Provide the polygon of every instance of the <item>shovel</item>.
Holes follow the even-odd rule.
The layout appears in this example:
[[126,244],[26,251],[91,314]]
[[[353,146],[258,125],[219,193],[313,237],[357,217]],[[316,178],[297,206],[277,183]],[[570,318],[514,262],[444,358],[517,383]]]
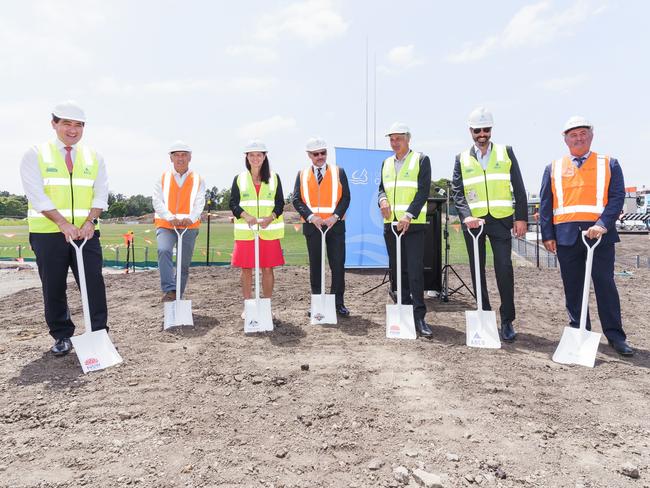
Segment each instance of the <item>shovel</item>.
[[552,358],[554,362],[565,364],[576,364],[593,368],[594,366],[601,335],[600,333],[593,332],[586,330],[586,325],[588,310],[588,304],[591,280],[591,274],[594,250],[600,242],[600,236],[593,246],[589,245],[585,238],[587,232],[583,230],[582,235],[583,244],[587,247],[587,254],[582,302],[579,328],[565,327],[559,344]]
[[164,307],[164,330],[168,329],[172,327],[187,325],[192,326],[194,325],[193,321],[191,300],[181,300],[182,291],[181,287],[182,265],[182,247],[183,236],[187,229],[186,227],[180,234],[176,227],[173,227],[178,237],[177,242],[176,265],[176,299],[171,302],[165,302]]
[[477,311],[466,311],[466,345],[470,347],[487,348],[492,348],[496,349],[501,348],[501,344],[496,322],[496,315],[494,311],[484,311],[482,308],[482,290],[480,269],[479,262],[479,251],[478,240],[484,229],[484,225],[481,220],[480,231],[475,235],[468,226],[467,231],[473,239],[474,270],[476,289],[477,307]]
[[100,370],[121,363],[122,359],[110,339],[106,329],[102,329],[97,331],[92,331],[85,274],[85,268],[83,258],[82,250],[88,239],[84,239],[81,245],[77,245],[71,240],[68,242],[74,247],[76,254],[79,283],[79,288],[81,293],[85,330],[83,334],[71,337],[71,340],[84,373]]
[[311,294],[311,306],[310,321],[312,325],[327,324],[337,324],[337,318],[335,304],[335,295],[331,294],[325,294],[325,264],[326,242],[326,233],[330,230],[330,226],[326,228],[324,232],[320,226],[318,226],[321,236],[321,293],[318,295]]
[[397,304],[386,304],[386,338],[417,339],[415,328],[412,305],[402,305],[402,291],[401,254],[401,239],[404,233],[402,232],[397,233],[395,229],[397,224],[395,221],[391,225],[391,230],[396,237],[396,264],[397,294]]
[[260,298],[259,267],[259,220],[255,230],[251,227],[254,234],[255,273],[255,299],[245,299],[244,333],[253,333],[267,331],[272,331],[274,328],[271,307],[271,302],[270,298]]

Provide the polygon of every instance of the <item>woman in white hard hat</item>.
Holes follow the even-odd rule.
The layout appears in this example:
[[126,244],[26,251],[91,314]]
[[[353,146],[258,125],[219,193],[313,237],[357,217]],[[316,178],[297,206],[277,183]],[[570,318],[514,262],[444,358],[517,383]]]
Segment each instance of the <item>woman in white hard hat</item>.
[[280,179],[277,174],[271,171],[265,144],[259,140],[252,140],[245,147],[245,162],[246,170],[235,177],[232,185],[229,206],[235,218],[234,233],[235,240],[231,265],[241,268],[241,282],[244,299],[252,299],[252,272],[255,265],[254,236],[253,230],[259,222],[259,265],[262,270],[262,290],[264,298],[271,298],[274,284],[273,267],[283,265],[284,261],[280,241],[284,234],[284,224],[282,214],[284,206],[284,198]]

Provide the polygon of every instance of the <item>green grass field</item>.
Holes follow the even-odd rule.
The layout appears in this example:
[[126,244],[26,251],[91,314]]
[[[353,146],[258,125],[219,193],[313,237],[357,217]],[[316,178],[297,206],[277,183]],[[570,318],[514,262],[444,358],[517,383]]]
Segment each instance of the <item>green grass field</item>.
[[[106,263],[110,265],[118,265],[125,262],[126,252],[123,235],[131,230],[134,234],[135,254],[135,262],[152,266],[156,266],[156,245],[155,228],[152,224],[138,225],[116,224],[101,224],[101,238]],[[0,259],[14,259],[20,257],[27,259],[35,257],[28,244],[28,227],[24,224],[16,225],[17,220],[0,222]],[[231,224],[221,223],[212,223],[210,231],[210,262],[215,263],[229,263],[233,246],[233,233]],[[290,265],[307,265],[307,254],[305,240],[300,229],[296,230],[292,224],[286,224],[285,237],[282,242],[286,262]],[[457,227],[450,226],[449,233],[450,255],[450,263],[455,264],[468,263],[463,237]],[[206,262],[207,246],[207,226],[202,224],[193,257],[193,262],[202,263]],[[492,262],[491,250],[488,244],[488,263]]]

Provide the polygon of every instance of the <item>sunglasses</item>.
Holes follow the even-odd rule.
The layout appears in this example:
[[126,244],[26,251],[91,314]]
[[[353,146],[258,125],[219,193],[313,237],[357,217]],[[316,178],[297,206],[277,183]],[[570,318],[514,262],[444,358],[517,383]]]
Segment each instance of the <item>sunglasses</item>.
[[479,134],[482,132],[489,134],[491,131],[491,127],[486,127],[488,128],[474,128],[472,129],[474,134]]
[[326,155],[327,154],[327,150],[323,150],[321,151],[317,151],[311,152],[311,155],[315,157],[322,156]]

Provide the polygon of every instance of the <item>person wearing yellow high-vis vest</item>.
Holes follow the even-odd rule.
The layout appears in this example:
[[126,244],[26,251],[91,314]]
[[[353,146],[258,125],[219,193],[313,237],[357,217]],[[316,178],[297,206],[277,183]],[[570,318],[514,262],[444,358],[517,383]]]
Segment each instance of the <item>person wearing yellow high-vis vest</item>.
[[84,111],[75,102],[67,101],[57,105],[52,112],[52,127],[56,134],[56,139],[33,147],[24,156],[20,168],[23,185],[28,202],[29,241],[35,255],[43,290],[45,318],[50,334],[56,340],[50,351],[57,356],[67,355],[73,347],[70,338],[74,333],[75,326],[71,319],[66,296],[68,269],[72,269],[75,279],[78,280],[75,251],[68,241],[89,239],[83,248],[84,265],[92,330],[107,329],[107,309],[105,287],[102,275],[102,249],[99,241],[98,218],[104,209],[108,209],[108,185],[105,165],[102,157],[95,151],[80,143],[84,131],[86,119]]
[[[547,250],[557,254],[565,296],[565,302],[571,327],[578,328],[582,311],[582,299],[587,250],[582,240],[582,232],[586,232],[586,239],[602,239],[594,251],[591,275],[601,327],[611,347],[622,356],[632,356],[634,352],[627,342],[622,323],[620,300],[614,277],[615,255],[615,244],[620,241],[616,228],[616,222],[623,208],[625,197],[625,186],[623,172],[617,159],[591,150],[593,138],[593,124],[581,116],[572,116],[566,121],[563,132],[564,140],[569,150],[569,154],[547,165],[544,171],[540,193],[540,224],[543,243]],[[591,330],[590,314],[587,310],[586,327]],[[588,244],[592,246],[596,243],[592,241]]]
[[321,286],[326,286],[321,282],[322,242],[320,229],[328,229],[325,237],[327,257],[332,275],[330,293],[334,294],[336,313],[343,318],[351,315],[344,303],[345,279],[345,214],[350,203],[350,192],[347,177],[343,168],[337,165],[327,164],[327,143],[321,138],[317,137],[308,139],[305,150],[312,163],[298,173],[294,187],[292,203],[304,222],[302,226],[307,245],[310,270],[311,294],[321,294]]
[[[203,179],[194,171],[189,169],[192,153],[191,147],[180,139],[171,145],[169,152],[172,168],[167,170],[156,181],[152,198],[155,215],[154,219],[156,230],[158,261],[163,302],[174,301],[178,292],[183,297],[188,278],[190,265],[201,221],[201,216],[205,203],[205,185]],[[176,268],[173,264],[173,248],[178,246],[178,235],[175,228],[180,232],[184,231],[182,241],[181,284],[181,290],[176,290]]]
[[426,308],[424,301],[424,281],[423,268],[426,221],[426,206],[431,184],[431,164],[428,156],[411,150],[409,146],[411,135],[409,128],[405,124],[397,122],[393,124],[386,135],[390,140],[390,145],[395,154],[382,162],[381,180],[379,185],[378,202],[384,222],[384,236],[389,256],[389,264],[392,293],[396,288],[396,239],[391,228],[392,223],[396,222],[397,231],[404,234],[401,241],[402,303],[413,305],[413,312],[416,330],[420,336],[428,338],[433,337],[433,332],[425,320]]
[[245,170],[235,177],[232,184],[229,206],[235,218],[234,227],[234,246],[231,265],[241,268],[241,281],[243,297],[249,300],[252,296],[253,270],[255,266],[254,251],[254,233],[252,228],[256,228],[259,222],[259,264],[262,271],[262,297],[271,298],[274,285],[273,267],[284,265],[284,259],[279,239],[284,238],[284,219],[282,215],[284,207],[284,198],[280,178],[276,173],[271,171],[266,146],[261,140],[250,140],[245,147]]
[[[493,254],[496,279],[501,302],[500,311],[501,326],[499,331],[504,342],[514,342],[516,335],[513,323],[515,316],[514,293],[514,274],[511,257],[512,248],[511,233],[520,238],[525,235],[527,228],[527,196],[518,162],[511,147],[490,142],[493,123],[493,115],[482,106],[472,111],[469,117],[469,132],[474,142],[473,146],[456,156],[452,181],[451,194],[461,221],[470,263],[474,262],[472,237],[467,234],[468,227],[474,233],[483,221],[484,230],[479,239],[479,261],[483,309],[491,310],[485,274],[486,248],[486,236],[490,239]],[[475,291],[474,265],[470,269]]]

